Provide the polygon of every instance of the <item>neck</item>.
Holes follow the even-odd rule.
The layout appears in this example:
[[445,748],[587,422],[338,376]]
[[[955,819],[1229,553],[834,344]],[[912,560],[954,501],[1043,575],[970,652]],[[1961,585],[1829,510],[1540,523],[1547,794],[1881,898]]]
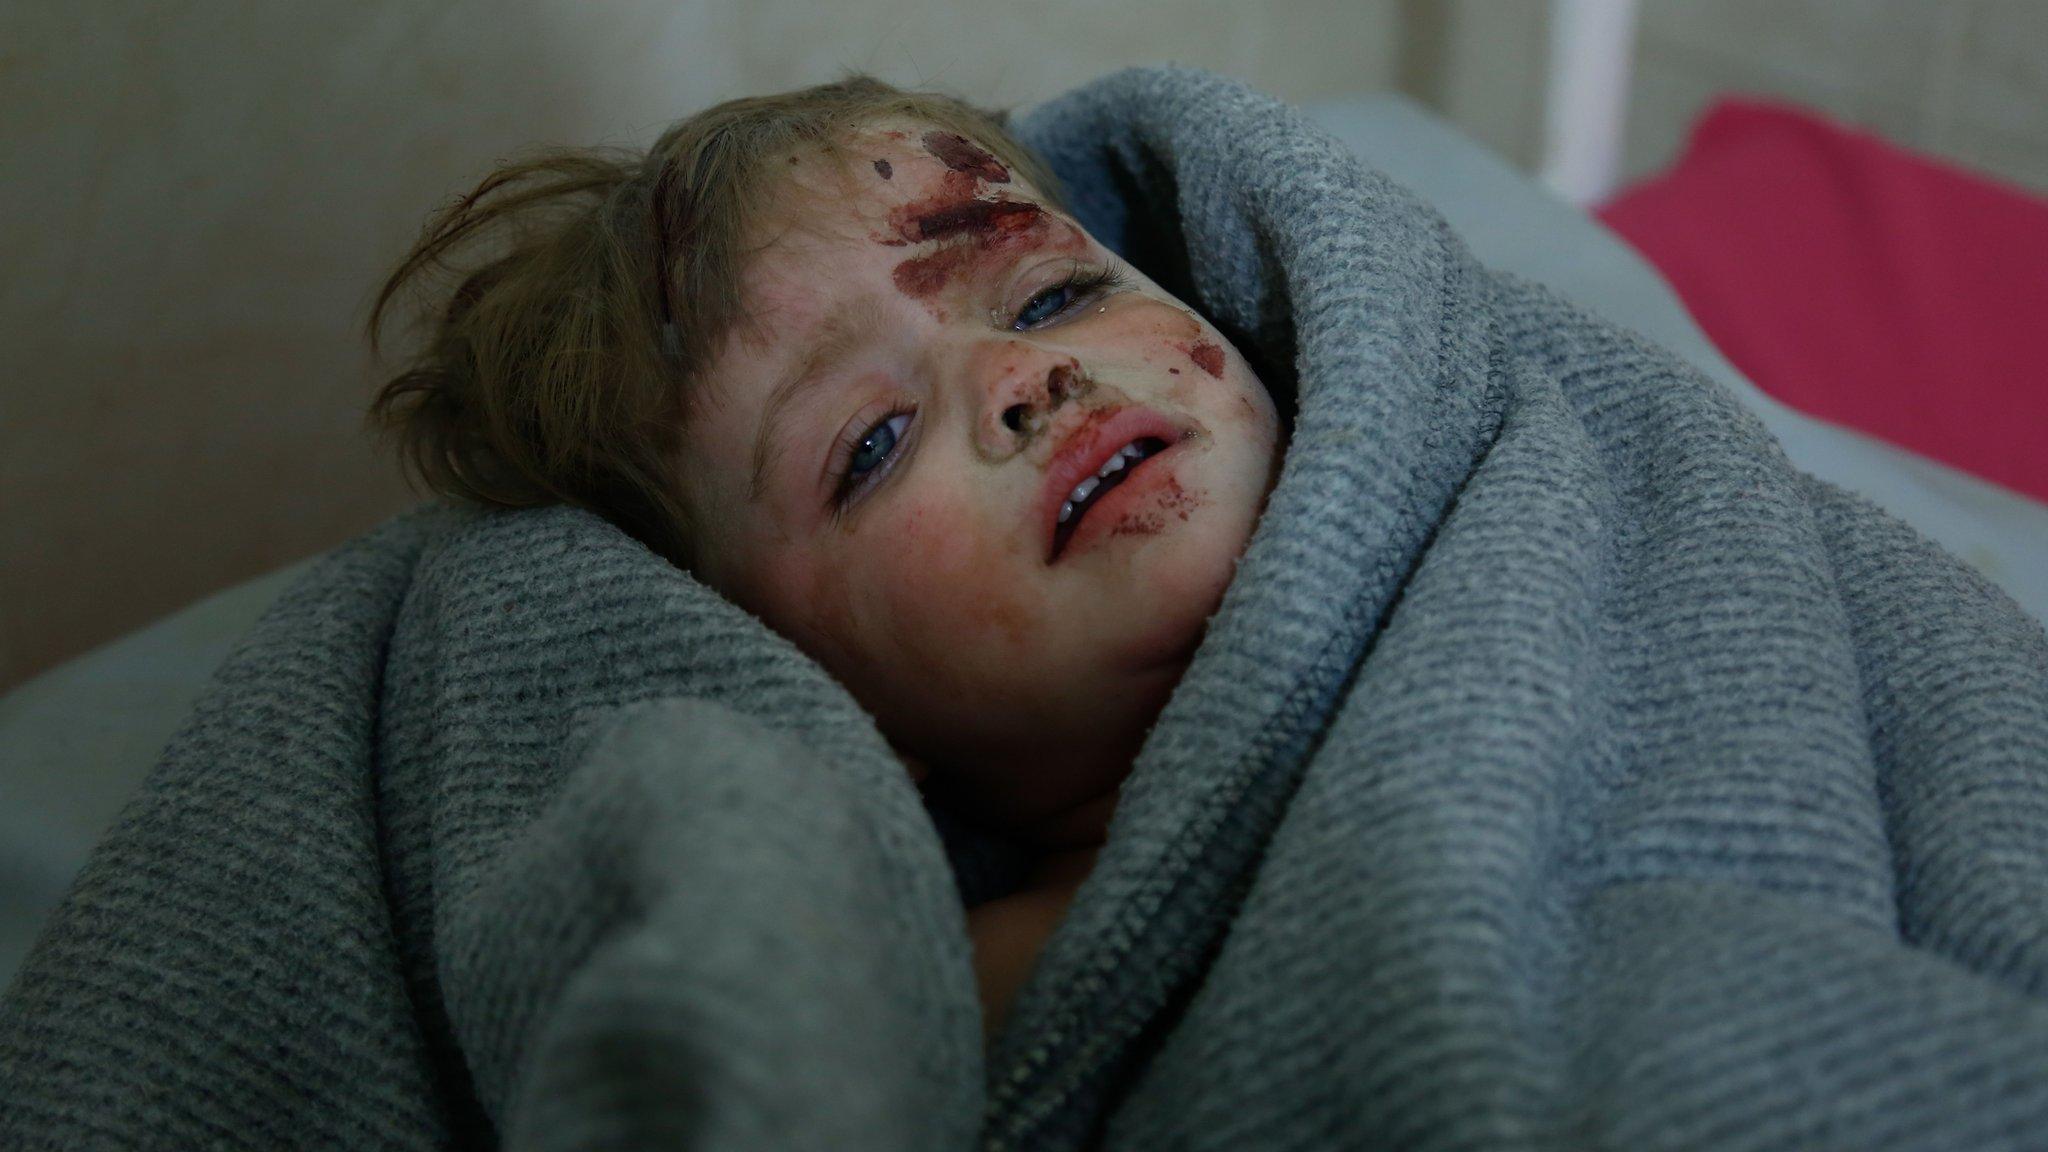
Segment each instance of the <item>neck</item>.
[[1023,891],[1054,889],[1072,890],[1091,873],[1101,848],[1100,844],[1083,848],[1049,854],[1039,859],[1023,882]]
[[1106,842],[1108,829],[1120,796],[1120,785],[1116,788],[1019,828],[1018,832],[1026,844],[1050,855],[1095,850]]
[[[928,802],[981,827],[1000,834],[1038,855],[1084,850],[1104,843],[1135,749],[1118,751],[1085,764],[1071,756],[1053,770],[1031,761],[997,761],[986,757],[965,766],[950,760],[924,761],[903,757]],[[1069,796],[1054,798],[1054,806],[1048,807],[1044,793],[1065,782]]]

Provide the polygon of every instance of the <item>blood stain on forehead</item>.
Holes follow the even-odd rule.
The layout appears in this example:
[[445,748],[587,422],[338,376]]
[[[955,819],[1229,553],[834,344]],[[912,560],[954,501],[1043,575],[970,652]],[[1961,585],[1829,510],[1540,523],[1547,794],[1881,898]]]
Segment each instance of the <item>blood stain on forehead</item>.
[[925,132],[921,138],[925,149],[952,170],[969,173],[990,183],[1008,183],[1011,178],[1009,170],[997,159],[974,142],[959,134],[934,130]]
[[967,263],[973,254],[965,248],[952,248],[927,256],[904,261],[893,270],[893,279],[900,292],[915,298],[926,298],[936,295],[957,271]]
[[887,180],[893,178],[893,168],[888,160],[878,158],[873,161],[873,168],[883,179]]
[[[936,187],[921,199],[899,205],[888,213],[888,232],[870,236],[875,243],[898,247],[930,242],[951,242],[937,252],[901,261],[892,272],[895,283],[904,294],[921,299],[936,295],[957,273],[988,260],[1045,243],[1062,224],[1056,243],[1064,249],[1085,246],[1085,237],[1028,199],[985,199],[989,185],[1010,183],[1010,170],[979,145],[961,134],[933,129],[922,134],[921,141],[926,151],[947,166]],[[877,160],[874,167],[887,179],[891,174],[885,161]],[[902,139],[901,133],[889,132],[891,138]]]
[[914,297],[928,297],[939,292],[954,274],[979,262],[1042,243],[1052,232],[1053,218],[1035,203],[1025,201],[968,199],[935,206],[929,201],[899,207],[890,216],[902,243],[953,240],[959,241],[933,253],[901,262],[892,273],[899,289]]
[[933,207],[923,204],[905,205],[892,212],[891,220],[904,240],[912,243],[946,239],[961,233],[969,233],[980,243],[988,243],[1000,236],[1012,234],[1042,225],[1046,213],[1040,206],[1028,201],[967,199]]

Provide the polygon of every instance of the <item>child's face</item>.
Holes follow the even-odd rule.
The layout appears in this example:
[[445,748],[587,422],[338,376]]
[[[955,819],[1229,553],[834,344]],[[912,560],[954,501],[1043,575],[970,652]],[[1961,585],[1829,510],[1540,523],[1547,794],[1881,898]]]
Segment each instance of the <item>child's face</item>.
[[[698,575],[797,643],[851,690],[895,745],[981,816],[1017,830],[1047,829],[1078,807],[1112,796],[1215,611],[1278,470],[1280,425],[1270,396],[1231,344],[1201,317],[1111,254],[977,145],[914,123],[879,123],[849,139],[845,169],[816,154],[772,161],[790,180],[755,236],[741,292],[752,314],[722,347],[689,430],[682,487],[701,529]],[[1059,523],[1072,489],[1130,443],[1158,453],[1113,475],[1119,482]],[[1090,274],[1115,267],[1128,282],[1091,288]]]

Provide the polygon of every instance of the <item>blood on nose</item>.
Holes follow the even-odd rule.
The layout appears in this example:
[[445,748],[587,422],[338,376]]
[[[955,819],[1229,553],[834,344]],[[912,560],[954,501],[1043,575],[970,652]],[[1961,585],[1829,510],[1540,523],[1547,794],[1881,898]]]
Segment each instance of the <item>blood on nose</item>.
[[1075,387],[1075,374],[1070,366],[1062,364],[1054,367],[1048,375],[1047,387],[1050,400],[1053,405],[1063,404]]

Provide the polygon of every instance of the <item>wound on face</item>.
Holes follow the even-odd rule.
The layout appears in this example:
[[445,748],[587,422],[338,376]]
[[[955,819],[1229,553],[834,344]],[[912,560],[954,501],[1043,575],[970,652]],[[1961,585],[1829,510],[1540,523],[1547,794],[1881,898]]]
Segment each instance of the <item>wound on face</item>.
[[1008,183],[1011,178],[1009,170],[993,156],[974,142],[959,134],[934,130],[925,132],[921,138],[925,149],[952,170],[971,173],[975,176],[990,183]]
[[981,261],[999,258],[1045,241],[1052,218],[1039,205],[1026,201],[959,200],[942,206],[908,205],[891,214],[903,242],[943,241],[941,250],[901,262],[892,273],[898,289],[913,297],[926,298],[942,290],[955,274]]

